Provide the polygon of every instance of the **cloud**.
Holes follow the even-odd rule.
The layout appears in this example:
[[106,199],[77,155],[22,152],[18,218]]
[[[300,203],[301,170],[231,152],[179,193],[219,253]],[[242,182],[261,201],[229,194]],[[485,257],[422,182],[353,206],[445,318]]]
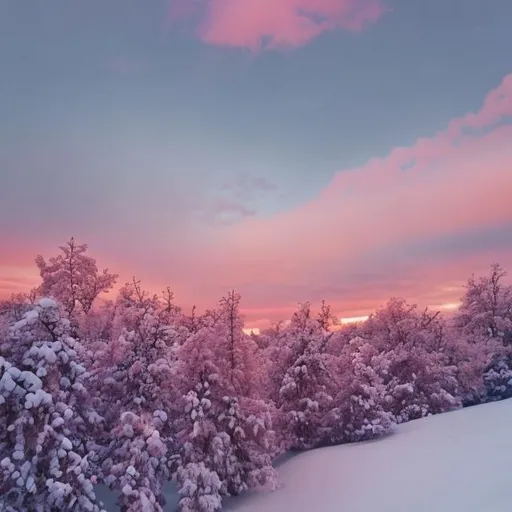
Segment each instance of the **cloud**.
[[229,179],[225,180],[221,188],[238,199],[244,201],[251,201],[257,194],[273,192],[277,190],[277,185],[262,176],[252,176],[246,173],[239,173],[230,176]]
[[[131,183],[131,187],[161,206],[148,214],[135,207],[136,216],[125,219],[123,228],[106,233],[104,226],[112,214],[102,216],[102,240],[85,238],[100,266],[108,266],[121,274],[120,283],[135,275],[158,293],[167,283],[176,291],[177,300],[187,308],[195,303],[199,309],[213,306],[226,291],[234,287],[243,294],[243,305],[249,327],[263,327],[270,322],[289,318],[299,301],[311,300],[316,305],[323,298],[332,304],[335,312],[344,317],[363,316],[383,304],[391,295],[400,296],[424,306],[457,302],[463,292],[462,286],[469,275],[484,273],[496,260],[512,271],[512,211],[510,204],[512,179],[512,73],[486,97],[480,109],[454,119],[442,130],[432,136],[418,139],[412,146],[394,148],[386,156],[372,159],[362,166],[337,172],[321,193],[301,206],[274,215],[258,216],[252,202],[273,192],[273,183],[246,175],[236,175],[210,195],[199,193],[193,185],[198,178],[178,183],[171,189],[159,186],[156,198],[147,180]],[[47,231],[38,229],[39,239],[21,229],[17,235],[9,232],[10,255],[3,253],[0,264],[20,267],[15,271],[0,267],[0,276],[14,277],[18,282],[4,281],[0,288],[18,289],[37,273],[32,262],[37,251],[45,255],[55,254],[56,242],[49,251]],[[212,222],[199,229],[180,212],[193,208],[212,219],[227,218],[229,222]],[[23,245],[30,243],[27,271],[21,258]],[[113,210],[123,214],[119,198],[115,197]],[[125,197],[124,189],[118,189],[118,195]]]
[[175,0],[171,4],[171,17],[178,18],[195,14],[199,17],[198,36],[207,44],[248,48],[253,50],[283,47],[297,47],[306,44],[324,32],[339,29],[357,32],[379,19],[387,10],[380,0],[206,0],[194,9],[190,0]]
[[[194,278],[200,281],[208,278],[214,287],[228,283],[246,293],[255,318],[269,318],[270,311],[260,311],[263,303],[270,307],[288,304],[290,308],[298,300],[332,298],[355,314],[365,307],[372,309],[393,294],[436,304],[444,297],[449,303],[461,295],[443,290],[449,284],[457,288],[472,271],[484,271],[493,260],[512,265],[512,248],[499,238],[508,236],[512,222],[510,195],[512,188],[512,75],[508,75],[496,89],[488,94],[480,110],[452,120],[446,129],[429,138],[421,138],[412,146],[393,149],[388,156],[371,160],[361,167],[338,172],[317,198],[295,209],[267,218],[251,217],[227,228],[217,236],[215,246],[208,252],[208,264]],[[326,295],[325,286],[331,286],[334,292]]]
[[276,192],[278,188],[275,184],[262,176],[256,176],[245,173],[233,173],[226,178],[219,186],[215,188],[198,202],[195,209],[196,217],[202,221],[210,225],[221,225],[230,224],[244,218],[255,216],[258,212],[258,208],[254,205],[260,200],[265,199],[265,197]]

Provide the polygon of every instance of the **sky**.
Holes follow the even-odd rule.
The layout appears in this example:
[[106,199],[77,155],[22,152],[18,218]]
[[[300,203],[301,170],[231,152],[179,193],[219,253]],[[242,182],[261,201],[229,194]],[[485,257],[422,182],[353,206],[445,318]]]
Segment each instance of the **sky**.
[[71,236],[86,243],[99,265],[120,273],[122,283],[136,276],[150,289],[158,291],[170,284],[182,306],[212,307],[232,287],[241,292],[248,326],[259,327],[290,316],[299,301],[328,301],[342,318],[366,315],[394,295],[433,308],[457,302],[471,273],[483,274],[496,261],[512,271],[512,4],[509,0],[236,0],[89,0],[85,3],[71,0],[2,0],[0,12],[0,297],[28,289],[39,281],[34,256],[51,256]]

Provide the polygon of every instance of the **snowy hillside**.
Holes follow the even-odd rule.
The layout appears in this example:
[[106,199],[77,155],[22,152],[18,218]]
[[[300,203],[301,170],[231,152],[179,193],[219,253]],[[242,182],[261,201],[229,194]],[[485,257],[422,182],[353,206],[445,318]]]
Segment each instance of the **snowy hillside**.
[[469,408],[410,422],[397,427],[395,434],[385,439],[364,443],[315,450],[298,455],[279,469],[285,487],[270,495],[239,498],[225,508],[239,512],[342,512],[373,512],[377,510],[399,512],[507,512],[511,510],[512,486],[511,458],[512,454],[512,399]]
[[[254,494],[226,501],[224,510],[235,512],[373,512],[377,510],[399,512],[510,512],[512,497],[512,475],[510,468],[512,449],[512,398],[505,401],[473,407],[406,423],[397,427],[394,434],[381,440],[314,450],[300,454],[287,461],[279,468],[283,486],[280,490],[266,495]],[[168,510],[172,511],[177,501],[176,496],[168,495]],[[112,503],[112,497],[101,493],[105,497]]]

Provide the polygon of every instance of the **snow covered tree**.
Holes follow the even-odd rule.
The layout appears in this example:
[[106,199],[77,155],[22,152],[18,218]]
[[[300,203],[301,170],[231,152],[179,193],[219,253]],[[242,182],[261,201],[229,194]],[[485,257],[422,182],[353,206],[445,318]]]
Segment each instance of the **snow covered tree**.
[[512,329],[512,286],[504,283],[507,273],[499,264],[493,264],[489,276],[478,278],[471,276],[466,286],[466,292],[462,299],[462,303],[456,316],[456,323],[465,333],[493,338],[504,338]]
[[174,435],[173,416],[177,397],[174,380],[175,364],[174,344],[176,332],[171,323],[175,312],[169,309],[167,304],[155,295],[150,295],[142,289],[138,281],[134,280],[121,289],[115,308],[111,341],[97,344],[96,358],[92,367],[91,390],[94,394],[94,403],[106,420],[105,436],[101,441],[105,449],[102,454],[101,478],[110,488],[121,492],[120,504],[123,511],[161,510],[164,503],[161,490],[165,480],[169,478],[169,467],[176,450]]
[[221,482],[217,473],[207,468],[203,462],[197,463],[189,463],[178,468],[177,473],[177,482],[180,496],[179,507],[180,512],[216,512],[222,508]]
[[472,367],[476,368],[476,362],[485,360],[485,366],[479,365],[482,372],[483,391],[475,392],[469,403],[497,400],[512,397],[512,286],[504,283],[508,273],[497,264],[493,264],[489,276],[477,279],[474,275],[469,279],[466,288],[466,292],[462,299],[462,304],[454,319],[454,327],[456,335],[463,339],[459,344],[474,345],[480,356],[477,360],[472,360]]
[[39,269],[42,281],[39,291],[40,295],[53,297],[59,301],[70,318],[81,312],[88,313],[98,295],[111,289],[117,280],[117,275],[109,273],[107,269],[100,272],[97,267],[95,260],[86,254],[88,248],[86,244],[77,244],[72,237],[64,246],[60,246],[61,254],[51,258],[47,263],[42,256],[38,255],[35,261]]
[[165,501],[162,490],[164,482],[170,477],[170,471],[168,453],[168,439],[161,439],[160,430],[165,428],[168,420],[167,415],[164,411],[155,411],[152,416],[135,414],[128,411],[122,413],[119,421],[112,433],[112,441],[101,465],[103,480],[110,488],[122,491],[118,503],[122,512],[162,512]]
[[461,406],[460,391],[456,376],[457,368],[450,363],[442,349],[445,344],[445,331],[439,314],[426,311],[420,314],[415,306],[410,306],[403,300],[393,299],[369,319],[362,329],[363,334],[389,362],[381,365],[380,375],[386,385],[388,406],[395,420],[400,423],[428,415],[447,411]]
[[235,394],[239,396],[251,396],[255,391],[255,384],[253,378],[256,371],[255,364],[255,355],[257,346],[252,338],[243,332],[244,322],[240,309],[241,295],[231,290],[227,295],[220,300],[217,308],[209,312],[204,322],[205,328],[209,329],[212,342],[215,346],[215,351],[217,355],[217,364],[223,378],[227,379]]
[[308,347],[294,362],[287,371],[283,379],[280,394],[281,411],[285,413],[287,425],[284,435],[288,448],[297,449],[310,449],[323,443],[329,436],[329,429],[325,422],[326,418],[334,406],[331,387],[333,383],[332,376],[329,371],[329,356],[319,351],[317,347]]
[[341,323],[339,318],[332,313],[332,309],[330,305],[326,304],[322,299],[321,308],[317,316],[317,320],[321,328],[326,331],[330,331],[334,328],[340,327]]
[[386,410],[386,387],[379,373],[382,368],[382,356],[373,345],[360,338],[355,338],[351,343],[353,351],[342,359],[348,359],[341,373],[339,391],[334,400],[336,405],[329,419],[331,426],[331,432],[330,437],[333,444],[362,441],[380,437],[390,432],[393,426],[392,414]]
[[280,325],[264,333],[268,338],[267,347],[264,351],[264,357],[268,362],[268,369],[267,396],[279,405],[283,399],[281,390],[285,376],[289,370],[308,349],[310,353],[325,351],[330,335],[312,315],[310,303],[299,303],[298,309],[294,313],[289,323],[285,328]]
[[95,512],[101,510],[93,491],[94,477],[90,476],[88,458],[76,452],[68,432],[73,432],[77,414],[62,402],[55,402],[51,393],[45,390],[43,380],[30,370],[21,370],[0,358],[0,511],[29,510],[37,512],[45,512],[49,510],[62,510]]
[[176,476],[180,493],[183,497],[180,503],[181,510],[203,510],[202,506],[220,505],[219,497],[237,494],[248,488],[264,485],[274,478],[271,463],[271,426],[270,415],[262,412],[261,403],[250,398],[238,399],[235,394],[236,379],[232,384],[230,360],[226,361],[226,338],[220,335],[214,324],[213,329],[207,325],[190,337],[178,351],[180,386],[182,390],[184,415],[179,425],[178,441],[182,446],[176,468]]
[[170,415],[171,405],[176,398],[173,394],[174,363],[177,332],[173,325],[169,324],[172,320],[159,298],[142,290],[139,282],[135,280],[121,289],[116,305],[112,341],[97,346],[96,360],[92,370],[97,407],[102,410],[108,422],[117,421],[122,412],[129,411],[139,414],[144,413],[152,414],[156,410],[163,410]]
[[62,317],[58,304],[53,299],[43,298],[38,301],[11,330],[8,343],[3,345],[2,355],[22,370],[33,370],[39,378],[43,379],[46,390],[50,392],[56,404],[64,404],[76,413],[74,434],[76,443],[85,443],[88,439],[92,439],[96,429],[101,429],[102,418],[94,408],[87,388],[89,375],[83,363],[83,346],[70,336],[70,324],[68,319]]
[[445,365],[442,356],[432,352],[428,352],[419,347],[411,348],[397,347],[386,354],[390,362],[387,374],[384,378],[387,389],[387,398],[391,412],[398,423],[420,418],[428,415],[442,413],[462,406],[459,390],[459,386],[456,378],[457,367]]
[[28,293],[22,293],[12,294],[9,299],[0,300],[0,318],[4,318],[7,323],[15,322],[21,320],[23,316],[30,308],[34,303],[36,299],[36,291],[34,290]]
[[[190,498],[189,490],[182,478],[185,473],[190,481],[195,474],[197,480],[192,481],[196,496],[209,495],[209,500],[216,501],[217,497],[237,495],[246,490],[275,486],[276,475],[272,467],[271,450],[272,436],[270,414],[260,411],[256,414],[245,412],[255,406],[252,399],[247,399],[243,410],[237,398],[226,396],[220,397],[216,395],[215,383],[210,384],[206,378],[202,384],[198,384],[195,391],[190,391],[185,397],[185,410],[188,420],[179,435],[182,446],[177,472],[177,477],[181,492],[185,498]],[[212,478],[211,472],[218,478],[218,484],[212,488],[200,488],[204,484],[210,486]],[[189,499],[183,499],[181,507],[186,510],[185,505],[190,506]],[[205,470],[210,477],[204,479]]]
[[3,344],[0,374],[0,415],[5,423],[0,430],[0,463],[2,474],[0,488],[4,503],[16,510],[44,511],[49,510],[99,510],[92,489],[94,478],[91,461],[94,457],[95,438],[102,426],[102,419],[91,406],[86,387],[87,371],[80,361],[80,348],[75,340],[69,336],[69,321],[62,318],[57,304],[52,299],[41,299],[13,327],[7,343]]

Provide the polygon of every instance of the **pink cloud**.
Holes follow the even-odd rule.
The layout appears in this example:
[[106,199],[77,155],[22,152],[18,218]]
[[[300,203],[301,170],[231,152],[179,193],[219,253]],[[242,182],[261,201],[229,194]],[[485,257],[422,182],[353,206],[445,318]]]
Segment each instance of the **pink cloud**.
[[[252,49],[302,46],[324,32],[336,29],[358,32],[381,17],[385,13],[386,9],[380,0],[210,0],[206,0],[202,10],[202,19],[197,32],[203,41],[210,44],[248,48]],[[178,17],[191,14],[194,12],[189,6],[185,11],[181,0],[171,3],[171,16]]]
[[[371,160],[364,166],[339,172],[320,195],[306,204],[268,219],[248,218],[224,230],[208,252],[208,262],[193,279],[198,279],[197,286],[206,279],[219,287],[228,282],[242,289],[249,283],[258,283],[269,290],[267,299],[276,305],[290,299],[292,293],[297,301],[315,297],[284,291],[288,285],[299,285],[305,290],[314,290],[318,285],[351,278],[356,271],[373,272],[380,253],[389,247],[418,243],[438,236],[451,237],[464,231],[483,230],[497,225],[512,224],[510,193],[512,189],[512,126],[509,122],[512,114],[512,74],[486,97],[481,109],[451,121],[446,129],[431,137],[419,139],[413,146],[393,149],[388,156]],[[450,278],[442,269],[452,263],[458,280],[466,277],[478,267],[484,269],[494,260],[512,264],[512,250],[503,249],[499,254],[480,251],[464,258],[465,264],[450,262],[448,254],[443,261],[421,261],[430,272],[424,273],[421,268],[411,270],[408,290],[400,279],[396,280],[396,290],[391,285],[378,298],[373,291],[373,300],[380,300],[391,294],[404,294],[409,297],[426,297],[428,288],[443,285],[443,281]],[[382,272],[394,273],[396,269],[382,268]],[[261,318],[263,313],[255,311],[255,316]],[[354,302],[352,310],[361,310]],[[365,260],[374,262],[364,267]],[[414,258],[408,262],[414,267]]]
[[[394,148],[387,156],[373,159],[361,167],[340,171],[317,197],[299,207],[268,218],[244,215],[237,202],[217,200],[211,209],[235,213],[241,220],[204,231],[200,240],[191,237],[185,244],[175,240],[165,232],[168,220],[159,225],[158,243],[150,233],[144,254],[119,248],[120,234],[116,234],[117,254],[111,248],[109,256],[97,253],[104,247],[91,245],[91,251],[101,265],[121,273],[120,283],[134,275],[158,293],[167,283],[175,290],[178,301],[187,308],[195,303],[199,309],[210,307],[230,288],[235,287],[244,295],[244,305],[249,327],[263,327],[271,321],[289,318],[298,301],[325,299],[332,303],[335,311],[344,317],[366,315],[394,294],[425,305],[438,305],[457,301],[463,292],[461,286],[470,274],[486,272],[490,263],[498,261],[512,272],[512,242],[490,247],[476,244],[467,249],[430,251],[429,246],[439,240],[455,240],[463,233],[486,233],[498,226],[512,226],[512,209],[510,205],[512,186],[512,77],[511,73],[485,99],[480,109],[454,119],[442,130],[430,137],[420,138],[412,146]],[[31,241],[30,258],[17,254],[2,254],[1,264],[20,267],[27,262],[31,270],[0,270],[0,276],[14,277],[18,284],[6,279],[0,286],[0,292],[20,288],[37,274],[32,262],[36,253],[55,254],[55,246],[48,250],[46,237]],[[243,198],[248,184],[242,181],[239,187]],[[264,182],[256,184],[264,191],[269,187]],[[17,246],[27,242],[22,233]]]

